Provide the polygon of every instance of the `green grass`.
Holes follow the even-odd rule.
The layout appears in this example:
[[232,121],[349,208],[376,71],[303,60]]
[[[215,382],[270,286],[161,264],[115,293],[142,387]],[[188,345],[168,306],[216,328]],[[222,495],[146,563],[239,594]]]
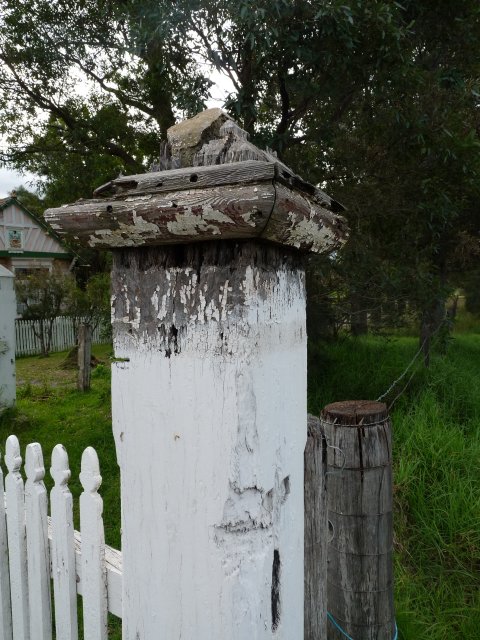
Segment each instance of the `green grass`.
[[[480,634],[480,335],[457,335],[449,346],[445,357],[434,355],[429,372],[417,364],[418,372],[406,391],[397,401],[392,410],[394,441],[395,553],[396,606],[401,639],[416,640],[477,639]],[[347,339],[340,343],[316,346],[310,350],[309,383],[309,410],[317,413],[328,402],[347,399],[378,398],[403,370],[416,352],[417,342],[409,337],[390,340],[369,337],[365,339]],[[386,399],[390,402],[403,387],[409,375]]]
[[[480,334],[470,333],[453,338],[445,356],[434,354],[429,372],[424,370],[419,360],[414,367],[418,371],[408,388],[397,400],[393,408],[395,475],[395,563],[397,617],[401,640],[477,639],[480,632]],[[103,479],[104,516],[107,544],[120,548],[120,522],[119,476],[111,427],[110,405],[109,346],[95,347],[95,355],[106,363],[93,372],[91,392],[83,394],[75,391],[75,372],[60,368],[66,354],[56,354],[47,359],[25,358],[18,361],[17,376],[19,381],[17,411],[5,414],[0,420],[0,443],[12,432],[19,437],[23,449],[28,442],[37,441],[42,444],[48,469],[51,450],[58,442],[64,443],[69,453],[72,472],[71,490],[75,497],[81,492],[78,477],[81,454],[86,446],[93,445],[99,454]],[[309,345],[309,410],[317,414],[327,402],[349,399],[374,399],[381,395],[402,372],[417,350],[417,341],[409,337],[368,338]],[[389,394],[387,401],[394,399],[408,379],[409,375]],[[119,622],[111,626],[111,639],[120,638]]]

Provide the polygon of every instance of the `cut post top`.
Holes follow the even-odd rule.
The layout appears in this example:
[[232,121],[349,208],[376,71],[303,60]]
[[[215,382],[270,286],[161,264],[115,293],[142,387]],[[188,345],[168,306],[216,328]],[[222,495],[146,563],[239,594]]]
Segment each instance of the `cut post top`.
[[388,412],[386,403],[368,400],[352,400],[332,403],[326,406],[323,410],[321,416],[325,422],[334,423],[340,426],[350,426],[354,427],[363,426],[368,426],[372,424],[376,424],[388,418]]
[[162,145],[160,161],[148,173],[129,176],[121,176],[95,190],[94,198],[47,210],[45,216],[50,225],[67,241],[89,247],[104,249],[181,244],[212,240],[260,240],[315,253],[328,253],[342,246],[348,236],[346,220],[337,213],[345,208],[315,186],[302,179],[281,162],[272,151],[259,149],[248,140],[248,134],[220,109],[209,109],[172,127],[168,130],[168,144]]

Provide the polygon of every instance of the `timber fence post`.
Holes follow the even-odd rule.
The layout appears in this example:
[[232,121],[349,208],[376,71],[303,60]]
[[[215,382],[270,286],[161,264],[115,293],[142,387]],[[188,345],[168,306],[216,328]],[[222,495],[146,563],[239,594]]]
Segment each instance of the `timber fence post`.
[[321,423],[317,417],[308,415],[308,434],[304,460],[304,500],[305,512],[304,516],[305,530],[304,562],[305,572],[304,584],[305,588],[304,611],[304,640],[326,640],[327,636],[327,537],[328,533],[326,469],[326,442]]
[[260,150],[248,141],[248,134],[219,109],[210,109],[168,130],[171,155],[161,161],[172,169],[119,178],[97,189],[94,199],[47,211],[48,220],[63,237],[73,237],[87,246],[113,250],[112,287],[112,317],[115,357],[112,369],[112,414],[117,456],[121,471],[123,576],[123,640],[193,639],[198,640],[300,640],[304,632],[304,455],[307,421],[305,282],[302,252],[326,253],[340,248],[347,236],[346,222],[335,213],[343,208],[324,193],[294,174],[270,152]]
[[369,401],[346,401],[327,405],[321,413],[321,422],[327,440],[328,518],[332,528],[332,538],[328,546],[328,588],[327,601],[329,613],[328,640],[344,640],[347,636],[358,640],[393,640],[396,634],[393,595],[392,441],[391,424],[385,403]]

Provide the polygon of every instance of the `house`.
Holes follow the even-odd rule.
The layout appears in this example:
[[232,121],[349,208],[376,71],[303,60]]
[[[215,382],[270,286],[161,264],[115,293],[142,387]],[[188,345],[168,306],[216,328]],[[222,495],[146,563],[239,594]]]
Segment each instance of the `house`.
[[13,195],[0,200],[0,264],[8,269],[18,276],[27,275],[34,269],[41,269],[51,271],[55,268],[68,272],[74,255],[65,245],[50,227],[42,220],[25,208],[16,197]]

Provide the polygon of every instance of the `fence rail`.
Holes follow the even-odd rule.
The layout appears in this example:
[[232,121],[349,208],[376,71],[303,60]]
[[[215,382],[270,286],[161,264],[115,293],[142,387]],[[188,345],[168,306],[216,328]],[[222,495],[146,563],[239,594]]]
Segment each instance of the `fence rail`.
[[[5,460],[8,472],[5,478],[5,500],[0,502],[0,637],[6,640],[51,640],[54,625],[57,640],[78,640],[77,594],[83,596],[83,631],[85,640],[107,640],[107,610],[121,618],[122,553],[105,545],[102,513],[104,504],[98,492],[101,482],[98,458],[94,448],[88,447],[82,455],[80,479],[83,491],[80,497],[80,533],[73,529],[73,500],[68,484],[71,475],[66,449],[60,444],[53,449],[51,472],[54,483],[50,496],[50,517],[48,513],[48,494],[43,481],[45,474],[42,450],[38,443],[27,445],[25,465],[26,483],[21,474],[22,459],[18,440],[15,435],[7,438]],[[0,491],[3,491],[3,474],[0,468]],[[52,583],[53,587],[53,615],[52,608]]]
[[[39,334],[39,321],[18,319],[15,321],[16,343],[16,356],[36,355],[41,353],[41,348],[40,341],[35,333],[35,327]],[[76,343],[76,339],[73,319],[68,316],[58,316],[54,321],[52,333],[51,352],[62,351],[73,347]],[[97,344],[103,341],[101,337],[102,332],[102,328],[99,324],[92,333],[92,343]]]

